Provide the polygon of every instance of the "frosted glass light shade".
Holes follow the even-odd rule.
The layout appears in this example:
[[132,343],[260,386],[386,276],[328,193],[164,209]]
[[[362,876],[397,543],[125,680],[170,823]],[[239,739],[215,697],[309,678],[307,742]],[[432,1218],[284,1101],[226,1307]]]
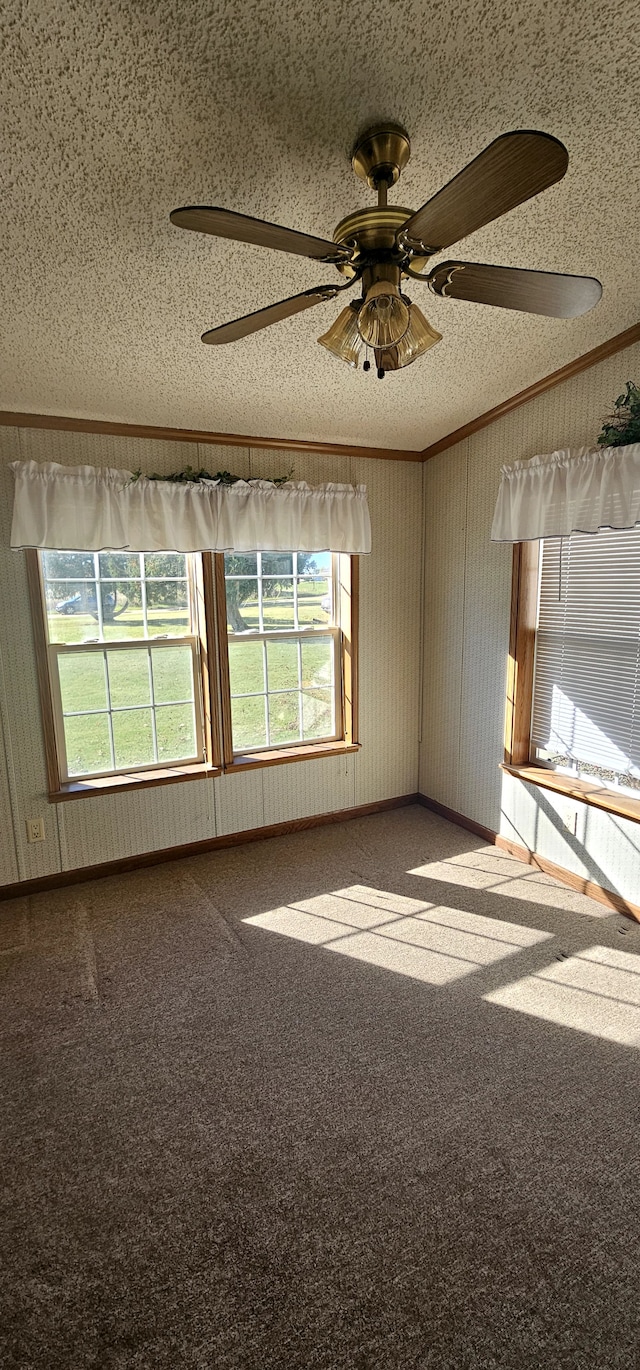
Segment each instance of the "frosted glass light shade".
[[361,338],[367,345],[376,348],[384,348],[394,346],[406,334],[410,321],[410,313],[408,305],[402,300],[398,287],[391,282],[381,280],[374,283],[367,293],[366,300],[358,315],[357,324]]
[[350,304],[340,313],[328,331],[316,340],[338,358],[346,362],[353,368],[357,368],[359,355],[363,345],[358,329],[358,305],[354,307]]
[[403,337],[392,347],[376,349],[376,365],[386,371],[401,369],[417,359],[442,339],[442,335],[431,326],[416,305],[410,304],[410,324]]

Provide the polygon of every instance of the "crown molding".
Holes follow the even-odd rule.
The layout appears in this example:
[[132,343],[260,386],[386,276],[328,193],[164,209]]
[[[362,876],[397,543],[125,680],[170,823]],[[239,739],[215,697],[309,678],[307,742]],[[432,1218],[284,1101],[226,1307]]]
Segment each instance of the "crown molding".
[[246,435],[123,423],[26,412],[0,411],[0,426],[92,433],[123,437],[235,447],[300,452],[387,461],[424,462],[471,436],[521,406],[640,340],[640,326],[639,322],[543,378],[423,449],[399,449]]
[[419,454],[422,461],[426,461],[497,421],[502,417],[549,390],[640,340],[640,323],[637,323],[552,373],[425,448]]
[[263,437],[206,431],[121,423],[63,416],[22,412],[0,411],[0,425],[21,428],[34,428],[74,432],[83,432],[123,437],[259,449],[271,449],[378,460],[389,460],[421,462],[424,457],[420,450],[383,448],[283,438]]

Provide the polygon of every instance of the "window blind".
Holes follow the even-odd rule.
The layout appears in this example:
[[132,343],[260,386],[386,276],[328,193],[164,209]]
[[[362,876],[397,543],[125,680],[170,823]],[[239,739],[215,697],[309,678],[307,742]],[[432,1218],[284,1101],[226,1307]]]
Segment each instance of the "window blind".
[[539,759],[622,784],[640,780],[640,526],[627,530],[601,530],[595,535],[579,533],[543,542],[534,684],[532,739]]

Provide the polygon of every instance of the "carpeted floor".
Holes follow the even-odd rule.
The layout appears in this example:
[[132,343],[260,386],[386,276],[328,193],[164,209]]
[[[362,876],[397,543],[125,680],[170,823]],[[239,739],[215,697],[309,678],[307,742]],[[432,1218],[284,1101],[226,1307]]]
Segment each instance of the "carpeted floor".
[[410,808],[0,905],[2,996],[2,1232],[0,1362],[4,1370],[112,1370],[474,1370],[479,1367],[629,1370],[640,1363],[639,1311],[640,927],[576,894],[422,809]]

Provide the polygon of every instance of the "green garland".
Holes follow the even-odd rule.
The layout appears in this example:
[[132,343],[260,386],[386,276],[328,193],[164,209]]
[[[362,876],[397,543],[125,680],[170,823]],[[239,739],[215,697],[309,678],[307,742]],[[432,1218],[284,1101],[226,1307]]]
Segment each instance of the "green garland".
[[[265,480],[279,487],[289,481],[293,474],[292,470],[285,475],[276,478],[260,477],[254,477],[246,478],[235,475],[227,471],[220,471],[214,474],[201,467],[198,471],[189,465],[177,472],[166,474],[153,473],[144,476],[145,479],[157,481],[165,481],[173,483],[199,483],[205,481],[215,481],[223,485],[229,486],[246,479],[247,483],[257,480]],[[132,476],[133,481],[137,481],[144,474],[139,468]]]
[[602,430],[598,438],[598,445],[616,447],[640,442],[640,388],[628,380],[625,392],[616,399],[614,406],[614,413],[604,420]]

